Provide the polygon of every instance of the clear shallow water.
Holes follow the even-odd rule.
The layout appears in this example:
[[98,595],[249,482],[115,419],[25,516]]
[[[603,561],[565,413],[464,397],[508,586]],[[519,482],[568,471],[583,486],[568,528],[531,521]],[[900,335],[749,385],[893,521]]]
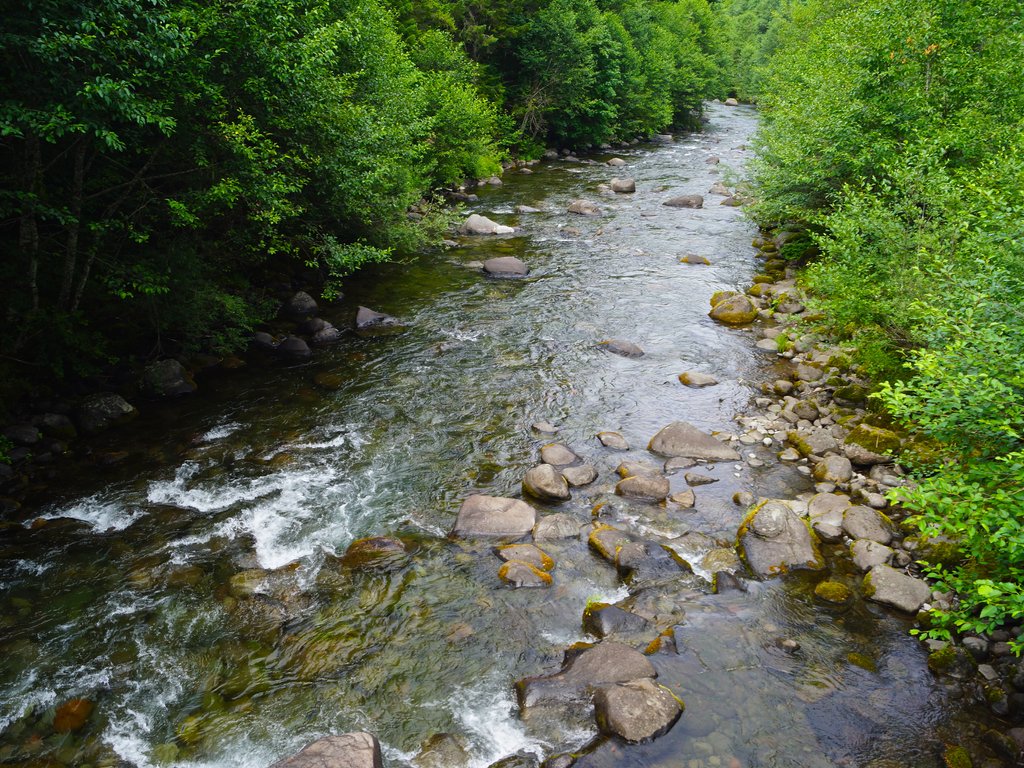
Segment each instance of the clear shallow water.
[[[24,509],[28,524],[7,527],[0,542],[0,761],[18,764],[265,766],[323,734],[363,728],[381,736],[389,766],[407,766],[431,734],[455,733],[465,740],[474,768],[524,749],[539,754],[582,747],[595,735],[588,725],[519,718],[511,688],[516,678],[557,670],[565,646],[585,638],[579,619],[589,598],[614,601],[627,595],[612,569],[576,540],[544,545],[557,562],[554,587],[539,591],[501,589],[490,547],[444,539],[463,497],[474,492],[514,495],[545,440],[530,431],[532,421],[554,421],[563,440],[598,467],[601,479],[558,508],[586,523],[595,504],[612,499],[601,516],[668,539],[695,531],[730,542],[742,513],[729,499],[738,488],[766,494],[805,489],[791,469],[721,464],[708,471],[721,482],[699,489],[696,511],[626,504],[610,496],[619,460],[654,460],[642,448],[660,427],[677,418],[719,431],[748,403],[759,368],[748,333],[717,326],[706,317],[710,293],[747,284],[754,271],[751,225],[706,190],[742,164],[756,120],[753,111],[712,106],[709,130],[671,144],[619,150],[638,193],[605,200],[594,189],[617,174],[603,165],[544,163],[531,175],[507,174],[502,189],[485,189],[471,209],[520,228],[514,237],[465,239],[461,248],[367,271],[349,284],[345,301],[323,313],[342,327],[361,303],[396,316],[408,326],[399,334],[365,338],[352,334],[305,366],[235,372],[205,383],[196,399],[150,409],[135,426],[93,443],[94,456],[67,468]],[[687,702],[687,714],[668,735],[644,747],[598,746],[579,762],[585,766],[786,766],[939,765],[943,741],[961,742],[979,725],[931,679],[905,622],[863,602],[840,614],[813,603],[808,580],[773,581],[750,595],[714,597],[701,579],[692,577],[678,656],[655,656],[661,680]],[[411,551],[407,564],[390,572],[352,572],[333,559],[356,537],[398,533]],[[74,735],[53,733],[54,707],[75,696],[96,702],[88,725]],[[467,265],[497,255],[517,255],[532,267],[525,281],[493,281]],[[646,349],[642,359],[617,358],[595,345],[606,338],[627,338]],[[723,383],[701,391],[682,388],[675,377],[685,369],[711,372]],[[636,449],[624,455],[602,448],[592,436],[604,429],[620,430]],[[706,209],[666,209],[660,202],[683,192],[706,194]],[[599,203],[604,215],[592,218],[563,213],[579,196]],[[231,587],[233,575],[264,569],[255,595]],[[329,392],[312,385],[315,373],[337,373],[341,387]],[[674,544],[697,557],[711,544],[688,537]],[[779,637],[796,638],[803,649],[792,657],[777,649]],[[708,257],[711,267],[678,263],[688,252]],[[103,452],[128,449],[127,459],[106,467]],[[540,214],[513,215],[518,202],[544,209]]]

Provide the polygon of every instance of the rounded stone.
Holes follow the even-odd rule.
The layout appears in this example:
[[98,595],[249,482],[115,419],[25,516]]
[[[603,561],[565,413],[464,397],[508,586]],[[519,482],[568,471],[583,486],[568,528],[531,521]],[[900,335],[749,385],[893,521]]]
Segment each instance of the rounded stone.
[[545,463],[532,468],[526,473],[522,482],[524,492],[543,501],[567,501],[571,496],[566,478],[562,474],[556,467]]
[[619,737],[628,742],[637,743],[652,739],[668,731],[679,718],[683,711],[683,705],[672,693],[649,678],[645,678],[628,682],[599,688],[594,697],[594,705],[597,722],[602,732]]
[[515,560],[504,563],[498,570],[498,576],[505,583],[516,588],[533,588],[550,586],[553,581],[549,574],[527,563]]

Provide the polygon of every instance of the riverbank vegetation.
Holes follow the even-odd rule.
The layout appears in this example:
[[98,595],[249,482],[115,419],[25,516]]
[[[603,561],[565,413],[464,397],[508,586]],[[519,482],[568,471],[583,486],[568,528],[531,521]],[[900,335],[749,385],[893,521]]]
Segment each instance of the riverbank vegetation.
[[4,404],[48,380],[86,376],[120,361],[236,349],[276,307],[272,289],[305,265],[318,273],[311,281],[337,279],[362,264],[440,240],[450,216],[432,195],[437,188],[492,175],[511,154],[535,155],[546,145],[579,147],[694,124],[703,98],[720,95],[723,49],[708,0],[670,2],[557,0],[538,3],[384,2],[377,0],[257,0],[248,3],[112,0],[86,4],[46,0],[11,8],[0,34],[0,243],[6,255],[0,267],[0,376]]
[[961,560],[934,565],[933,575],[961,595],[960,609],[939,618],[935,633],[986,629],[1024,619],[1024,438],[1024,94],[1019,85],[1019,63],[1024,55],[1024,9],[1019,2],[926,2],[922,0],[810,0],[759,17],[737,0],[728,0],[740,26],[753,18],[773,36],[744,51],[733,46],[734,60],[760,68],[741,80],[756,89],[763,119],[754,179],[759,199],[753,213],[762,226],[798,225],[809,237],[788,254],[812,257],[801,277],[815,296],[822,321],[836,337],[854,341],[867,368],[881,384],[876,401],[909,430],[919,485],[898,497],[929,536],[949,536],[963,544]]

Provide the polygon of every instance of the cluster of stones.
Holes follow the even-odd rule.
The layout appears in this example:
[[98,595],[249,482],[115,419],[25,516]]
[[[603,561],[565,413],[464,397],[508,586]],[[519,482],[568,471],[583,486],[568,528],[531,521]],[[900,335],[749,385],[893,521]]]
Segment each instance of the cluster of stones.
[[[731,316],[715,318],[734,325],[760,321],[758,348],[788,361],[790,376],[766,382],[755,413],[736,418],[743,431],[732,439],[737,445],[774,447],[777,461],[790,465],[814,483],[814,492],[789,500],[764,500],[751,509],[737,539],[745,563],[761,577],[795,568],[847,570],[840,560],[862,575],[856,584],[835,576],[818,583],[815,595],[827,603],[847,605],[857,591],[865,598],[916,616],[927,627],[930,609],[949,609],[957,596],[932,589],[918,572],[918,560],[950,567],[960,559],[957,543],[940,536],[924,539],[914,527],[903,524],[904,512],[890,505],[889,492],[909,483],[896,459],[904,446],[900,434],[879,423],[866,406],[871,384],[850,366],[850,351],[830,346],[823,338],[800,329],[800,320],[808,313],[792,269],[779,256],[779,249],[796,235],[786,232],[753,241],[764,259],[765,271],[746,292],[713,298],[712,317],[726,300]],[[999,716],[1024,714],[1024,675],[1009,641],[1024,636],[1024,626],[1000,628],[987,636],[966,635],[953,642],[927,640],[932,671],[955,678],[959,688],[968,687]],[[988,735],[994,749],[1012,761],[1024,754],[1024,729],[1016,728],[1004,733],[993,729]],[[739,503],[753,501],[741,493]]]

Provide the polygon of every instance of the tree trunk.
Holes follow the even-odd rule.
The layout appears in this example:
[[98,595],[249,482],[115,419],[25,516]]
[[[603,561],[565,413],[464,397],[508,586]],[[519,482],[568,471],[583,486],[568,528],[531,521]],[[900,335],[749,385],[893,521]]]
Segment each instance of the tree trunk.
[[78,141],[74,152],[72,189],[69,204],[71,218],[67,227],[67,233],[63,275],[58,302],[59,309],[69,309],[73,290],[80,236],[84,188],[85,160],[87,148],[87,140],[83,137]]

